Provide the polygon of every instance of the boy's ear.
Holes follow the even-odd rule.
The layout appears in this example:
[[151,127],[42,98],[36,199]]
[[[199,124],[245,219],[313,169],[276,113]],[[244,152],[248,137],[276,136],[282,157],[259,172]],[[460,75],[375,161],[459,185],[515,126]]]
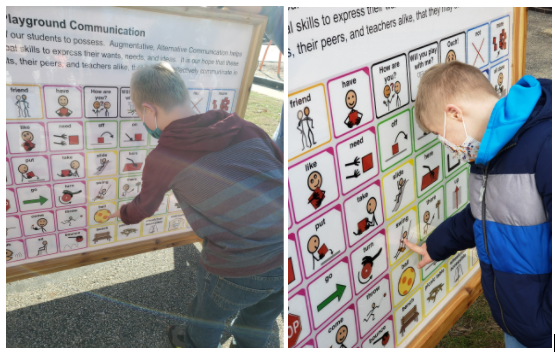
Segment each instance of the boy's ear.
[[146,103],[146,102],[142,104],[142,106],[148,114],[156,115],[156,113],[157,111],[155,106],[149,103]]
[[450,104],[446,105],[445,110],[447,117],[458,121],[462,121],[462,109],[458,106],[454,104]]

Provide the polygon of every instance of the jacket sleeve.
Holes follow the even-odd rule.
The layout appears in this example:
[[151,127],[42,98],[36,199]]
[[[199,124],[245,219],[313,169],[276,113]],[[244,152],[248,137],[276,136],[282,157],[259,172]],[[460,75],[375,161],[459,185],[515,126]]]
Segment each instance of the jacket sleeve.
[[542,199],[546,215],[550,225],[550,229],[551,231],[552,217],[552,208],[551,206],[552,200],[552,137],[550,133],[548,137],[544,142],[539,155],[535,171],[535,180],[538,191]]
[[475,219],[471,212],[470,203],[462,211],[447,219],[434,230],[428,238],[426,242],[428,254],[433,260],[438,261],[446,259],[458,251],[474,247],[475,245],[473,226]]
[[[536,186],[542,199],[545,211],[549,224],[549,229],[552,230],[552,199],[551,195],[552,191],[552,136],[550,133],[548,137],[545,141],[540,152],[536,166],[535,175]],[[552,297],[552,278],[550,277],[549,283],[546,287],[544,298],[544,301],[551,311]]]
[[155,154],[151,153],[146,159],[142,177],[142,184],[140,193],[129,203],[122,206],[120,218],[125,224],[136,224],[140,222],[144,219],[153,215],[160,205],[165,195],[169,190],[169,182],[172,175],[169,166],[165,166],[156,159]]

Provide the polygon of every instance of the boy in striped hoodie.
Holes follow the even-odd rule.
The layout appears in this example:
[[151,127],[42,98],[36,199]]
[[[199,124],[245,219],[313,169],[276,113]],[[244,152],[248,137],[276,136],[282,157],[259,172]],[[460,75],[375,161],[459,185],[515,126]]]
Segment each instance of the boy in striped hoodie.
[[415,105],[415,120],[423,131],[437,134],[439,139],[462,160],[470,163],[469,191],[470,203],[465,209],[443,222],[420,247],[405,241],[409,248],[423,256],[418,268],[432,262],[446,259],[460,250],[476,247],[480,262],[482,287],[495,320],[505,333],[506,347],[551,347],[552,339],[552,217],[551,202],[552,180],[552,81],[524,75],[510,90],[506,97],[501,98],[479,69],[463,63],[453,61],[432,67],[421,77]]
[[283,154],[266,133],[254,124],[221,110],[196,115],[190,106],[189,93],[180,75],[167,63],[160,63],[137,70],[131,80],[131,98],[149,134],[160,141],[157,146],[147,157],[142,178],[143,184],[140,194],[130,203],[123,206],[110,217],[120,217],[125,224],[135,224],[154,214],[168,191],[172,190],[193,230],[203,241],[200,263],[197,275],[197,293],[190,306],[187,327],[171,326],[168,334],[173,347],[217,347],[227,318],[239,312],[232,326],[235,345],[241,347],[263,347],[268,337],[273,324],[283,308]]

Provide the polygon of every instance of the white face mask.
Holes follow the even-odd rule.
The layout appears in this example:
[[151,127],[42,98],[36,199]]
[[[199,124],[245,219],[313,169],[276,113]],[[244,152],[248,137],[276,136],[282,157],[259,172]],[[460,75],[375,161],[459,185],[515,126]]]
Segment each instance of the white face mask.
[[466,162],[471,162],[475,160],[478,154],[480,143],[479,141],[467,135],[466,127],[464,121],[464,117],[462,117],[463,125],[465,132],[466,138],[464,142],[460,145],[456,145],[450,142],[444,138],[445,134],[446,124],[446,112],[444,112],[444,132],[443,136],[438,135],[438,139],[448,148],[453,152],[454,157],[462,160]]

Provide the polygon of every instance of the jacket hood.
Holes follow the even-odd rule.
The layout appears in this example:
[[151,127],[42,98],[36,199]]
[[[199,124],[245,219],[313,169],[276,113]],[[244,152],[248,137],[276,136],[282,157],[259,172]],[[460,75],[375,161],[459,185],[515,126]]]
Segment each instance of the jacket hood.
[[236,113],[230,114],[222,110],[212,110],[202,114],[196,115],[174,121],[167,126],[163,131],[159,140],[159,144],[176,150],[204,152],[211,151],[219,151],[227,147],[240,131],[242,126],[243,120]]
[[551,85],[551,80],[538,80],[528,75],[524,75],[516,84],[510,88],[508,95],[497,102],[492,112],[487,128],[480,145],[478,155],[475,162],[477,164],[485,164],[495,157],[500,150],[507,145],[516,142],[521,134],[544,119],[551,119]]

